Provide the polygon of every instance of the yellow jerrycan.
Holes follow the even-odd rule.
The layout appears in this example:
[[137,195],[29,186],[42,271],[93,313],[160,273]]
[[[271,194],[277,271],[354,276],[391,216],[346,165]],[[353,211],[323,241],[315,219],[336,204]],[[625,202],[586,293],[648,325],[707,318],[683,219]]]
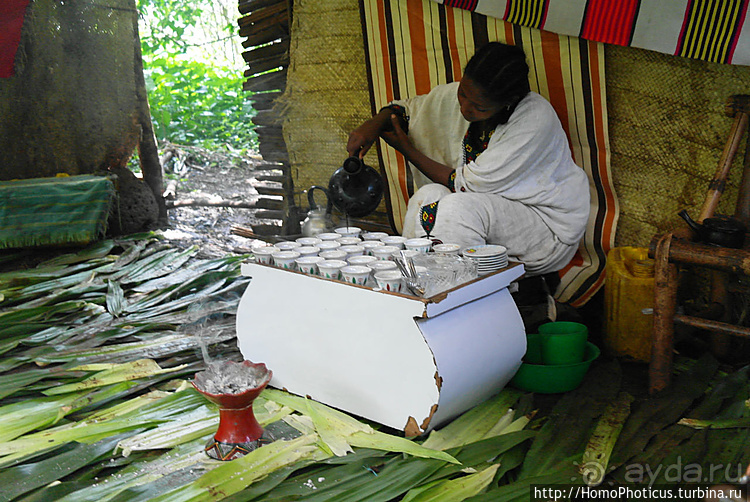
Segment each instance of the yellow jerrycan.
[[651,354],[651,342],[653,326],[654,286],[654,261],[648,257],[648,249],[637,247],[616,247],[609,251],[606,267],[605,296],[604,300],[605,316],[605,328],[604,345],[610,354],[620,356],[625,356],[637,361],[649,362]]

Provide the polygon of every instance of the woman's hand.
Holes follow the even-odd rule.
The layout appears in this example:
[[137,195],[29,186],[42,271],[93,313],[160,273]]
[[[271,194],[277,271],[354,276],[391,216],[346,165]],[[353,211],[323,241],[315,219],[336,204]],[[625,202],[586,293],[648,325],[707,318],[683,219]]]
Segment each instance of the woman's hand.
[[380,136],[392,147],[404,155],[408,157],[407,152],[411,144],[407,135],[401,126],[401,122],[398,116],[392,113],[389,118],[392,127],[382,130]]
[[350,156],[356,156],[362,159],[366,153],[390,123],[391,109],[385,108],[376,115],[366,121],[361,125],[351,132],[347,144],[347,151]]
[[379,135],[380,129],[374,118],[365,122],[350,133],[346,148],[350,156],[356,156],[362,159],[372,145],[377,139]]

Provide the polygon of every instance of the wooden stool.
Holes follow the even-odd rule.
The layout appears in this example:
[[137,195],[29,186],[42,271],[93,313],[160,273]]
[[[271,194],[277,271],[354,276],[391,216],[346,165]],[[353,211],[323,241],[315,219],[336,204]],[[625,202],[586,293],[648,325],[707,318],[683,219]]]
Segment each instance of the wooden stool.
[[652,354],[649,369],[649,391],[653,393],[663,389],[670,384],[672,370],[674,339],[674,323],[679,323],[727,335],[750,337],[750,328],[743,327],[713,320],[676,313],[676,304],[680,264],[705,267],[714,271],[712,283],[712,300],[722,303],[726,294],[725,282],[717,273],[741,274],[750,276],[750,252],[746,249],[736,249],[722,248],[699,243],[690,242],[667,233],[656,237],[651,241],[650,254],[655,258],[655,283],[654,328],[652,342]]
[[[652,341],[652,355],[649,370],[649,385],[651,394],[669,386],[671,378],[674,341],[674,322],[712,331],[716,341],[727,335],[750,337],[750,329],[726,323],[699,317],[676,314],[676,305],[679,269],[679,265],[692,265],[711,269],[711,297],[713,304],[722,310],[728,298],[727,285],[727,274],[750,275],[750,245],[746,240],[745,249],[733,249],[692,242],[686,237],[678,237],[676,231],[655,236],[652,240],[649,255],[655,259],[655,284],[654,325]],[[699,223],[713,215],[724,189],[728,174],[742,137],[747,130],[750,119],[750,95],[733,95],[728,98],[725,108],[726,115],[734,118],[733,126],[698,219]],[[735,209],[735,217],[746,224],[750,223],[750,135],[747,139],[741,184]],[[688,236],[687,231],[678,234]]]

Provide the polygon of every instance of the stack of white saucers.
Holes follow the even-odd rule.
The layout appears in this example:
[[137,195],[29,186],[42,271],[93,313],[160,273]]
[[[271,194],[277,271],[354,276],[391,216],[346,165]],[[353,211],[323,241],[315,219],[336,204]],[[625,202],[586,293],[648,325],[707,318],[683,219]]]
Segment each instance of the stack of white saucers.
[[500,269],[507,267],[508,263],[507,250],[504,246],[487,244],[489,245],[484,245],[470,246],[463,249],[462,256],[467,259],[473,260],[477,265],[477,271],[478,275],[485,275]]

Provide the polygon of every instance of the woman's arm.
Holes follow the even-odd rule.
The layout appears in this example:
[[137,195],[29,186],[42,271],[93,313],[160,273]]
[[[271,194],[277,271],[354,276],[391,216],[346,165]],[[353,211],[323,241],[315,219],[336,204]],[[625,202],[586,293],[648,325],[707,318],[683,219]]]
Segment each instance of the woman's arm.
[[350,134],[346,148],[350,156],[356,156],[362,159],[372,145],[378,138],[383,130],[387,128],[391,123],[391,116],[393,113],[391,109],[386,107],[377,114],[358,127]]
[[455,169],[440,163],[428,157],[423,153],[415,148],[402,128],[399,119],[395,114],[391,114],[390,119],[393,125],[393,129],[389,131],[381,131],[381,137],[391,146],[401,153],[407,160],[432,181],[451,188],[452,184],[451,176]]

